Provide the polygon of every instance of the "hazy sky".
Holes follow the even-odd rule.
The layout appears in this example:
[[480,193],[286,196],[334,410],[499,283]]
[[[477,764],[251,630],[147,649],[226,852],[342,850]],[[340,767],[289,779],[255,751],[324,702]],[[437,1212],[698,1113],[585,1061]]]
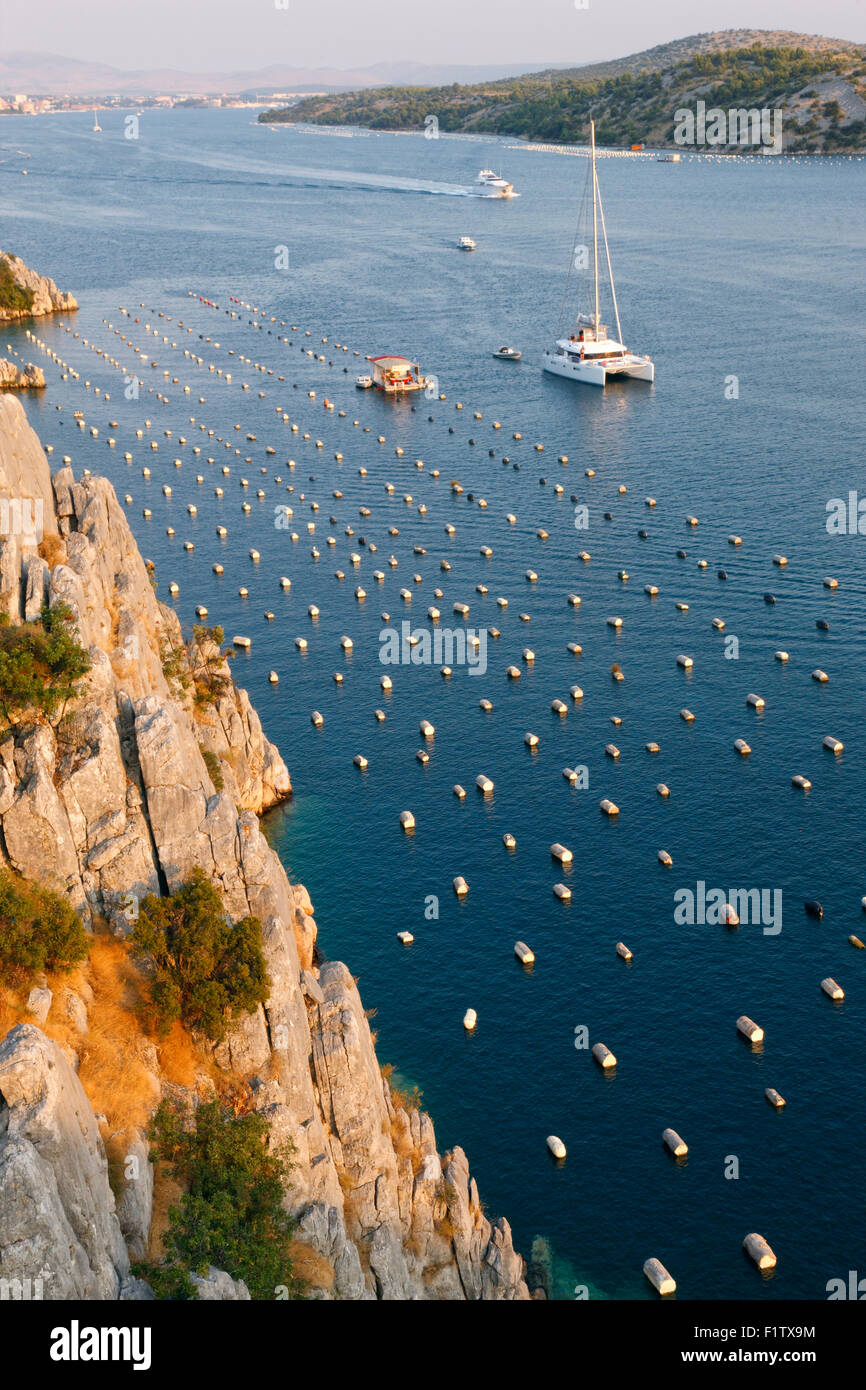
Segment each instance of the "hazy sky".
[[160,66],[193,70],[255,68],[278,62],[301,66],[361,66],[384,59],[458,63],[512,63],[583,62],[620,56],[691,33],[737,27],[786,29],[866,41],[866,0],[677,0],[24,0],[0,0],[0,52],[39,51],[104,62],[126,69]]

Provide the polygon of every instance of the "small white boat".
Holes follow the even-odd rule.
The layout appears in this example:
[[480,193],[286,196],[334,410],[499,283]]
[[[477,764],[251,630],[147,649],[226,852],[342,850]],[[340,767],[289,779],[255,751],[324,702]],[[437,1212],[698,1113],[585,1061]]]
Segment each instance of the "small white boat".
[[502,198],[510,198],[518,196],[515,192],[513,185],[489,168],[480,170],[475,182],[474,190],[482,196]]
[[520,361],[523,353],[519,350],[509,346],[502,346],[494,351],[492,355],[497,359],[509,361]]
[[476,243],[470,236],[460,236],[458,243],[458,248],[463,251],[474,251],[476,248]]
[[[553,348],[544,350],[542,365],[544,371],[575,381],[604,387],[609,376],[625,375],[652,383],[654,379],[654,365],[651,359],[631,352],[621,341],[621,328],[596,167],[595,126],[591,121],[591,159],[583,202],[584,217],[579,218],[573,264],[577,269],[588,269],[590,251],[592,259],[592,297],[583,310],[579,309],[573,329],[567,337],[558,338]],[[613,338],[601,319],[599,285],[599,230],[602,238],[604,259],[618,338]],[[585,235],[585,244],[581,244],[581,223],[590,224]],[[579,263],[576,257],[579,251],[587,253]]]
[[373,380],[371,376],[367,374],[361,374],[356,379],[356,388],[362,390],[371,389],[373,385]]
[[93,109],[93,132],[97,133],[101,133],[102,129],[98,122],[98,119],[96,109]]

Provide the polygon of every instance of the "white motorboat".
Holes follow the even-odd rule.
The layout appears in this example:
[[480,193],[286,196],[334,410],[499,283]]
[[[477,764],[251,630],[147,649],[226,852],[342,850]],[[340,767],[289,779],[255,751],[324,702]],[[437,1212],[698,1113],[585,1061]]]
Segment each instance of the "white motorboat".
[[497,359],[509,361],[520,361],[523,353],[519,350],[509,346],[502,346],[493,352],[493,356]]
[[489,168],[481,169],[475,181],[474,189],[483,196],[502,198],[511,198],[519,195],[515,193],[513,185]]
[[356,379],[356,388],[362,390],[371,389],[373,385],[373,377],[367,374],[361,374]]
[[470,236],[462,236],[459,238],[458,245],[459,249],[463,251],[472,251],[476,250],[476,243]]
[[[583,309],[579,296],[576,320],[567,337],[557,338],[553,348],[544,350],[542,370],[568,379],[604,387],[609,376],[627,376],[650,382],[654,381],[654,364],[649,357],[636,354],[623,344],[621,328],[596,166],[595,129],[591,121],[591,161],[587,176],[587,185],[573,253],[566,281],[565,306],[572,269],[581,270],[588,269],[591,254],[592,276],[588,279],[591,296]],[[611,336],[609,327],[602,323],[600,308],[599,265],[599,230],[601,234],[605,263],[616,327],[616,337]],[[586,245],[581,244],[581,225],[586,227]],[[591,234],[588,227],[591,210]]]

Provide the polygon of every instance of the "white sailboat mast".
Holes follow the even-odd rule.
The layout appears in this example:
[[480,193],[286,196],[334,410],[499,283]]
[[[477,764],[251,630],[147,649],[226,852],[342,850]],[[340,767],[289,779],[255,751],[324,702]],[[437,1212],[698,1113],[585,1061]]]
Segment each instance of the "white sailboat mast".
[[600,321],[599,302],[598,246],[597,213],[597,183],[595,137],[594,119],[591,125],[592,176],[593,202],[594,290],[594,305],[595,309],[594,320],[595,335],[597,339]]

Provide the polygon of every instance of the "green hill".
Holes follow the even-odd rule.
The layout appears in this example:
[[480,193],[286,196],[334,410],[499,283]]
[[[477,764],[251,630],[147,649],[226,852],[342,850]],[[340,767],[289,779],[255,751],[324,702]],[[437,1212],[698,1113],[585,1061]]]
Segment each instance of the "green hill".
[[426,117],[435,115],[442,132],[491,133],[547,142],[583,142],[588,138],[590,117],[594,116],[599,144],[625,148],[638,142],[657,147],[672,147],[676,111],[703,100],[709,108],[780,108],[783,112],[783,144],[786,151],[825,153],[866,150],[866,48],[849,42],[782,31],[733,30],[689,37],[608,63],[531,74],[472,86],[422,87],[388,87],[309,98],[292,107],[262,112],[260,121],[362,126],[382,130],[423,130]]

